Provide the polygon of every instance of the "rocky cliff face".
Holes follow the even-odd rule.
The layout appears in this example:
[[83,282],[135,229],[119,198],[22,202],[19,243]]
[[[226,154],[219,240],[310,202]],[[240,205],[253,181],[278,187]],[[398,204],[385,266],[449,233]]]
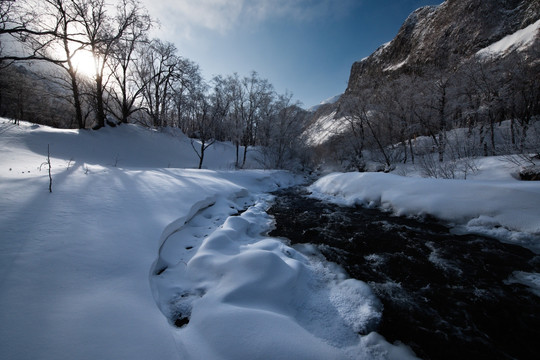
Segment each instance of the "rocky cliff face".
[[[408,138],[429,134],[434,137],[456,127],[491,128],[491,142],[487,144],[482,134],[483,155],[490,151],[496,154],[495,123],[511,118],[524,124],[523,131],[527,131],[530,122],[540,115],[540,0],[447,0],[439,5],[420,8],[408,17],[393,40],[383,45],[368,57],[353,64],[347,89],[336,103],[322,106],[312,114],[311,123],[306,135],[310,144],[323,148],[327,146],[329,154],[363,152],[340,145],[340,140],[362,137],[359,148],[364,150],[375,130],[366,126],[366,118],[379,128],[377,145],[403,143]],[[355,130],[346,124],[352,116],[360,121]],[[439,143],[441,155],[444,147],[444,134]]]
[[367,86],[372,86],[373,78],[392,73],[406,73],[430,66],[443,69],[452,67],[475,54],[479,50],[537,21],[540,17],[540,0],[448,0],[438,6],[429,6],[418,9],[408,17],[393,40],[382,46],[370,56],[353,64],[347,89],[345,95],[355,95]]

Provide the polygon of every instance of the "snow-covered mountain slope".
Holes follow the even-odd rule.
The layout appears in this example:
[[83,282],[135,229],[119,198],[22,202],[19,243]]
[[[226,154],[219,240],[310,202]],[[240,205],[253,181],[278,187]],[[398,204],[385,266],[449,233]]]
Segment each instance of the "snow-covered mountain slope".
[[309,108],[308,111],[313,112],[317,111],[321,106],[329,104],[333,104],[337,102],[340,98],[342,95],[343,94],[338,94],[322,101],[320,103]]
[[[314,255],[314,249],[292,249],[279,240],[263,235],[273,224],[264,211],[270,199],[266,192],[295,184],[299,180],[287,172],[255,170],[243,171],[185,169],[196,164],[188,139],[130,126],[92,131],[59,130],[23,123],[19,127],[0,118],[0,356],[7,359],[251,359],[255,358],[364,359],[401,359],[414,358],[406,346],[390,344],[372,330],[381,314],[380,305],[364,282],[347,279],[341,270]],[[209,158],[208,165],[216,169],[229,167],[234,158],[232,148],[222,143]],[[48,190],[47,145],[51,153],[52,194]]]
[[540,18],[539,20],[523,29],[521,29],[512,34],[506,36],[500,40],[478,51],[477,55],[481,57],[492,57],[503,56],[512,51],[521,51],[525,50],[534,44],[540,37]]
[[314,122],[306,129],[305,134],[307,144],[311,146],[316,146],[320,145],[324,143],[334,136],[338,135],[344,131],[347,126],[346,122],[341,119],[335,119],[336,112],[334,111],[329,114],[318,117],[316,117]]
[[[336,103],[319,108],[312,116],[312,125],[308,131],[308,136],[311,140],[316,129],[345,128],[338,123],[343,121],[344,105],[349,100],[360,100],[369,106],[370,102],[369,96],[376,92],[383,94],[410,82],[413,77],[419,86],[418,92],[428,89],[433,79],[455,73],[457,69],[472,67],[476,61],[481,60],[485,69],[498,68],[500,57],[516,51],[521,52],[523,62],[520,66],[524,69],[538,59],[540,15],[540,2],[524,0],[491,1],[475,0],[456,1],[448,0],[437,6],[428,6],[417,9],[404,22],[394,39],[382,45],[370,55],[352,64],[347,89]],[[426,90],[426,98],[431,91]],[[333,112],[339,116],[329,116]],[[320,145],[321,141],[311,142]],[[329,139],[327,135],[320,139]]]

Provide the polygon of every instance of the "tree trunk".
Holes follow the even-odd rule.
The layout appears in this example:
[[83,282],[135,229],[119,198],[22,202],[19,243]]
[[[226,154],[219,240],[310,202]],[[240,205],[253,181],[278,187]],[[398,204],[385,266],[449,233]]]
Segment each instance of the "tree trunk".
[[387,167],[391,167],[391,163],[390,159],[387,154],[382,143],[380,142],[379,138],[375,132],[369,120],[367,120],[366,123],[368,126],[372,135],[376,142],[378,147],[382,154],[385,160]]
[[511,138],[511,142],[512,146],[516,147],[515,130],[515,121],[513,116],[510,122]]
[[241,168],[244,168],[246,162],[248,147],[249,145],[246,144],[244,147],[244,151],[242,164]]
[[408,140],[411,157],[411,161],[413,165],[415,162],[414,153],[413,149],[412,140],[409,138]]
[[199,162],[198,169],[202,169],[203,160],[204,160],[205,145],[205,141],[201,140],[201,147],[200,151]]
[[444,162],[444,154],[446,146],[446,120],[445,116],[446,96],[446,92],[444,87],[443,90],[443,94],[440,102],[439,117],[440,124],[438,139],[438,144],[439,162]]
[[236,155],[235,166],[237,169],[239,166],[239,146],[240,148],[239,142],[235,142],[236,151]]
[[69,71],[69,73],[71,80],[73,98],[74,102],[75,112],[75,118],[79,129],[83,129],[85,127],[84,125],[82,111],[82,107],[80,99],[80,95],[77,81],[76,76],[76,74],[71,71]]
[[446,141],[445,137],[445,133],[441,132],[438,136],[438,146],[439,162],[441,162],[441,164],[444,160],[445,142]]
[[127,90],[127,83],[126,78],[127,80],[126,70],[124,66],[123,68],[122,89],[122,100],[121,119],[121,123],[127,124],[130,110],[129,103],[128,105],[127,93],[126,88]]
[[97,123],[96,130],[105,126],[105,115],[103,99],[103,92],[102,79],[101,75],[97,75],[96,78],[96,111]]

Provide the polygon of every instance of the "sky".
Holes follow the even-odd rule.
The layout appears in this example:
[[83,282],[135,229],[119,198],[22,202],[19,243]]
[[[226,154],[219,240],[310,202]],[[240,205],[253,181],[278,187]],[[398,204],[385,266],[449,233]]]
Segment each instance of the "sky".
[[253,71],[272,83],[279,94],[289,92],[307,108],[345,91],[352,64],[369,55],[381,45],[393,39],[403,22],[411,12],[422,6],[440,4],[442,0],[143,0],[150,14],[159,21],[159,26],[153,30],[153,36],[175,44],[181,55],[199,64],[204,77],[208,80],[217,75],[238,74],[243,77]]

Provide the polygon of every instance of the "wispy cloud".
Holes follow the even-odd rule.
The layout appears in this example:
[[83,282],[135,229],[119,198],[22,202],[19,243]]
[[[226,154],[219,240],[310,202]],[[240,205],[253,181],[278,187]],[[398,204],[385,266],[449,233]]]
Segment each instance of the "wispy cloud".
[[360,2],[356,0],[179,0],[145,0],[147,7],[153,15],[161,19],[163,24],[168,26],[172,25],[176,27],[176,32],[180,31],[188,37],[193,28],[202,28],[225,33],[238,24],[248,22],[255,23],[274,18],[290,19],[292,21],[311,21],[326,17],[337,17],[345,15],[352,7]]
[[244,1],[244,6],[245,14],[249,16],[254,16],[259,20],[264,20],[268,18],[275,17],[287,18],[298,21],[309,21],[316,20],[323,17],[333,17],[345,15],[358,1],[350,0],[261,0],[249,1]]

